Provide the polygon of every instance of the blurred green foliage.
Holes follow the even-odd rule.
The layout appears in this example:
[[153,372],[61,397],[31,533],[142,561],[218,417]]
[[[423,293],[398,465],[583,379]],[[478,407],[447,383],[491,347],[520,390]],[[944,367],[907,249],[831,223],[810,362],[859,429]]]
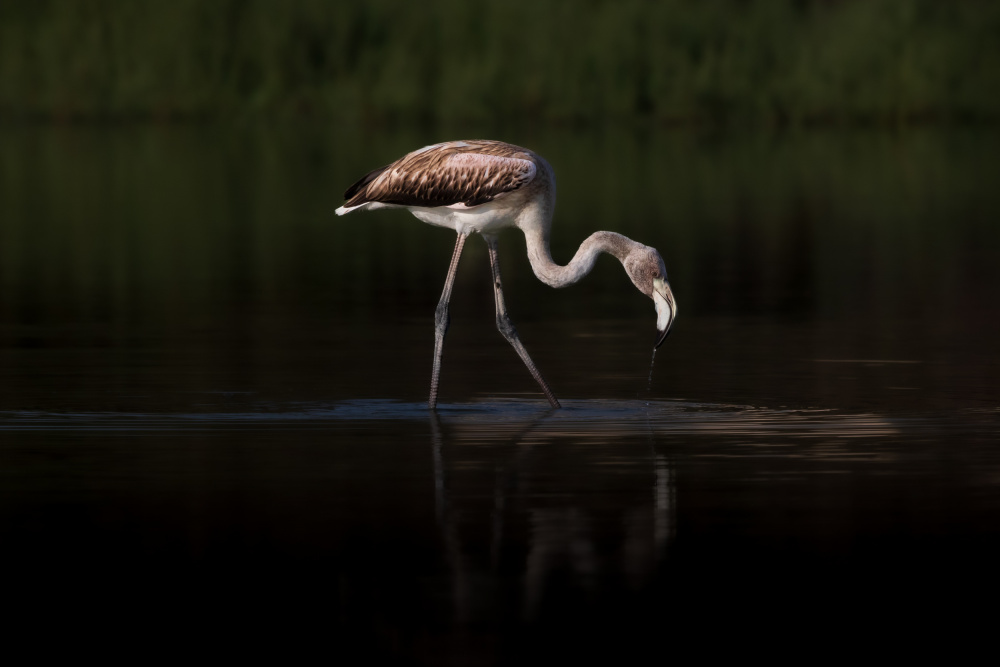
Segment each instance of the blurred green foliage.
[[650,119],[657,122],[889,122],[997,118],[1000,68],[1000,3],[971,0],[743,0],[510,0],[488,4],[456,0],[332,2],[327,0],[17,0],[0,4],[0,116],[12,117],[109,119],[312,115],[350,123],[381,124],[399,122],[483,123],[503,119],[523,123]]

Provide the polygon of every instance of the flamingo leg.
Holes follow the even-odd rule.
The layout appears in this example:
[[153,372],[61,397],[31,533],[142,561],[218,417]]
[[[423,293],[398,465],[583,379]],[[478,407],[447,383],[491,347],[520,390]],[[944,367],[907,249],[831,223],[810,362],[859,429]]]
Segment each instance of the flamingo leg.
[[507,312],[503,295],[497,247],[496,237],[484,235],[487,243],[492,270],[495,299],[497,328],[513,347],[525,364],[527,368],[540,387],[553,408],[559,408],[560,404],[531,359],[527,351],[519,339],[516,329]]
[[436,409],[437,400],[443,344],[450,320],[449,313],[449,304],[461,254],[468,235],[459,233],[456,242],[445,283],[435,314],[435,344],[429,402],[429,409]]

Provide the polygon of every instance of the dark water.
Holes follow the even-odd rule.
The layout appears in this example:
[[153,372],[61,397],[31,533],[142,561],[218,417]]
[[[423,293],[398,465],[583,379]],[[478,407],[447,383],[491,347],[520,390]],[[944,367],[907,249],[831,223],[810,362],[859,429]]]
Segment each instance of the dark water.
[[432,317],[452,247],[451,235],[392,211],[336,219],[340,191],[355,177],[411,148],[452,136],[417,132],[361,135],[311,128],[77,128],[0,130],[0,545],[5,607],[21,627],[106,652],[126,651],[127,640],[142,639],[146,656],[187,651],[206,639],[223,655],[319,650],[334,661],[357,649],[404,664],[555,663],[597,657],[630,664],[645,653],[667,660],[684,650],[794,657],[966,650],[991,634],[1000,540],[999,194],[993,169],[1000,144],[996,131],[823,132],[745,137],[663,133],[505,132],[502,137],[534,147],[551,159],[561,180],[553,252],[561,262],[595,228],[614,229],[662,250],[679,307],[679,320],[649,372],[655,313],[610,257],[577,287],[552,291],[532,277],[516,232],[500,241],[508,305],[525,343],[565,407],[553,412],[494,326],[485,244],[468,243],[454,295],[438,414],[425,409],[433,338]]

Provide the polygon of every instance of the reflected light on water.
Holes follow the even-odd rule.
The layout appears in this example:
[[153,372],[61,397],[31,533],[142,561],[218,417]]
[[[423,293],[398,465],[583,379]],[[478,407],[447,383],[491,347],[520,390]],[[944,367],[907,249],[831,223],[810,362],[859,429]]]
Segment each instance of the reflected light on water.
[[538,434],[558,434],[580,439],[603,438],[610,434],[635,431],[638,425],[649,429],[651,434],[681,434],[707,431],[733,435],[776,435],[784,433],[826,435],[845,437],[889,435],[897,431],[894,420],[874,415],[852,415],[824,409],[786,410],[672,401],[566,400],[563,409],[552,410],[534,400],[507,399],[453,404],[440,404],[437,411],[429,411],[425,403],[408,403],[390,400],[346,401],[330,404],[297,404],[282,406],[271,403],[257,405],[245,412],[195,412],[179,414],[17,411],[0,412],[0,431],[67,429],[67,430],[156,431],[252,427],[260,425],[313,428],[334,427],[339,423],[392,420],[411,421],[446,419],[465,442],[487,441],[508,437],[511,431],[519,432],[525,420],[534,420],[531,432]]

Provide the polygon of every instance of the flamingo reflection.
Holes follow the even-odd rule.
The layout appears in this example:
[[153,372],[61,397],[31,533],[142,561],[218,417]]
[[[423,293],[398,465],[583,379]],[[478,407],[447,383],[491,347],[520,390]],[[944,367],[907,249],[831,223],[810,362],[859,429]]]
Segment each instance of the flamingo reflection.
[[[527,621],[538,615],[547,589],[554,580],[566,581],[585,594],[594,590],[602,579],[624,577],[631,587],[641,587],[655,571],[675,536],[676,497],[674,473],[667,457],[654,451],[641,459],[647,467],[649,484],[628,491],[625,506],[607,513],[579,491],[568,492],[539,471],[545,466],[541,459],[556,445],[565,443],[564,436],[546,427],[548,414],[541,415],[504,438],[497,428],[465,423],[459,420],[450,425],[436,413],[430,414],[436,516],[450,573],[450,584],[456,623],[465,624],[473,620],[473,609],[489,609],[499,604],[497,597],[505,582],[511,582],[512,570],[522,582],[519,605]],[[482,502],[481,486],[469,487],[470,482],[492,469],[492,499],[488,506]],[[484,545],[472,527],[489,524],[489,545]],[[469,441],[493,443],[493,447],[468,446]],[[615,535],[614,548],[608,548],[608,533]],[[598,477],[613,474],[598,468]],[[502,593],[509,599],[509,587]]]

